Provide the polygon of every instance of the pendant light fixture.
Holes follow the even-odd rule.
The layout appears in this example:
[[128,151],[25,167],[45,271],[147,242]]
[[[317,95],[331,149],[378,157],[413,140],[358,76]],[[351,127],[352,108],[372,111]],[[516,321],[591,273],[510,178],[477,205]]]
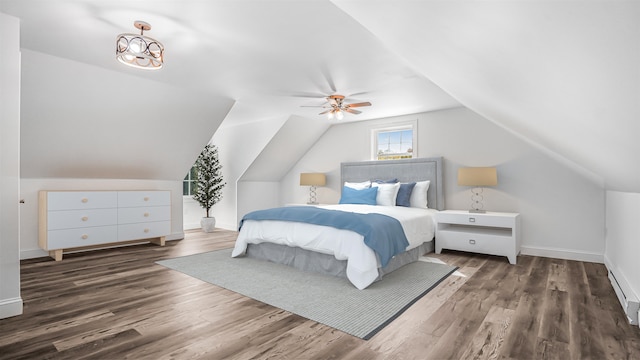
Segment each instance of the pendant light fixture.
[[140,34],[125,33],[118,35],[116,42],[116,59],[126,65],[141,69],[150,70],[157,70],[163,67],[164,46],[158,41],[152,38],[143,35],[144,31],[150,31],[151,25],[143,21],[135,21],[134,26],[140,30]]

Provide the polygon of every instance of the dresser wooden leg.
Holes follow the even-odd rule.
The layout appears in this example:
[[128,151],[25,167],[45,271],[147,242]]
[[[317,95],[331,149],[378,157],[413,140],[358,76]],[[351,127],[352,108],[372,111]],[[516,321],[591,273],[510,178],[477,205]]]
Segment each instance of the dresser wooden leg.
[[56,261],[61,261],[63,257],[63,251],[62,249],[59,249],[55,250],[50,250],[49,252],[49,256],[53,258]]
[[151,239],[150,242],[157,245],[161,246],[165,246],[165,243],[166,237],[164,236],[154,239]]

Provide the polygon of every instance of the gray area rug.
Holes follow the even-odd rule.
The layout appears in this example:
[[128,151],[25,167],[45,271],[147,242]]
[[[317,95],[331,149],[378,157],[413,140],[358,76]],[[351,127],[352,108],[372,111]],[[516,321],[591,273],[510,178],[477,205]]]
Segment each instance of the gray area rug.
[[301,271],[288,266],[249,258],[231,258],[231,249],[216,251],[159,261],[157,263],[199,279],[230,290],[329,326],[363,339],[369,339],[392,321],[454,271],[456,267],[435,263],[419,261],[407,265],[387,275],[364,290],[358,290],[346,279],[322,275]]

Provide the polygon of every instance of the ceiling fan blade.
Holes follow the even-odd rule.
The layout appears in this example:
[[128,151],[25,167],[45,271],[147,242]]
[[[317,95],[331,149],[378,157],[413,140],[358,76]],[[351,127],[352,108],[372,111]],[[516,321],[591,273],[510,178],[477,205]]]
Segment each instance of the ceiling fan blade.
[[318,114],[321,115],[322,115],[327,113],[331,111],[332,110],[327,110]]
[[328,106],[324,105],[302,105],[299,107],[316,107],[325,108]]
[[360,103],[348,104],[345,106],[350,107],[358,107],[367,106],[371,106],[371,103],[369,102],[362,102]]
[[359,114],[362,112],[360,111],[348,108],[347,108],[345,109],[344,110],[344,111],[354,114]]

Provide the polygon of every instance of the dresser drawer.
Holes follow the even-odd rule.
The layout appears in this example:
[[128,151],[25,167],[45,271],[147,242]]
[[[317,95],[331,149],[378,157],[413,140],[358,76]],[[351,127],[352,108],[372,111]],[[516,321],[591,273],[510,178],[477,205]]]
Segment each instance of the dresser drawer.
[[120,208],[125,207],[138,207],[161,206],[171,206],[170,197],[170,191],[120,191],[117,193],[118,199],[118,205]]
[[120,225],[118,227],[118,241],[152,238],[170,235],[171,229],[171,221],[161,221],[159,222],[140,223]]
[[57,210],[94,209],[101,208],[117,208],[117,195],[113,192],[82,192],[80,191],[66,192],[51,191],[47,193],[47,207],[48,211]]
[[515,217],[499,216],[486,216],[482,214],[475,214],[471,213],[462,215],[458,213],[457,214],[444,212],[436,214],[437,223],[442,223],[477,226],[496,227],[504,227],[511,228],[515,226]]
[[507,256],[514,252],[515,244],[511,237],[485,233],[481,234],[462,231],[440,231],[435,239],[437,245],[439,241],[439,248],[473,252],[480,253]]
[[118,212],[116,208],[111,208],[109,209],[97,209],[73,210],[49,211],[47,215],[47,230],[53,230],[90,227],[110,225],[116,225]]
[[171,206],[155,206],[153,207],[142,207],[120,208],[118,211],[118,224],[142,223],[145,222],[168,221],[171,219]]
[[104,226],[74,229],[52,230],[47,233],[47,250],[69,248],[103,244],[113,242],[117,235],[117,228],[116,224],[111,226]]

